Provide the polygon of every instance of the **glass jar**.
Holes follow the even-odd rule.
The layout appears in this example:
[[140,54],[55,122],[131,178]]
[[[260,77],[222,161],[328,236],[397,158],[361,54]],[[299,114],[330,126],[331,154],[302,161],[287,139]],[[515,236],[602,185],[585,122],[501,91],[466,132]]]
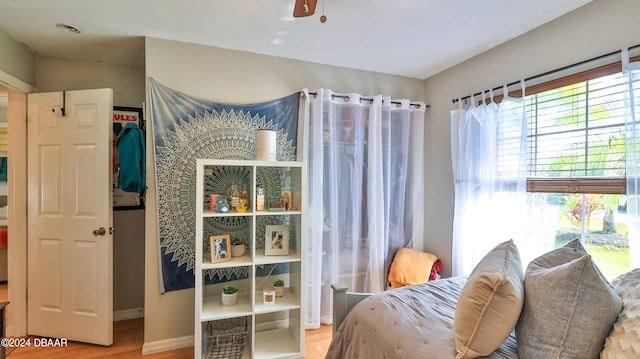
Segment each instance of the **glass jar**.
[[263,188],[259,187],[258,187],[256,191],[257,191],[256,198],[256,210],[259,211],[264,211],[265,209],[265,197]]

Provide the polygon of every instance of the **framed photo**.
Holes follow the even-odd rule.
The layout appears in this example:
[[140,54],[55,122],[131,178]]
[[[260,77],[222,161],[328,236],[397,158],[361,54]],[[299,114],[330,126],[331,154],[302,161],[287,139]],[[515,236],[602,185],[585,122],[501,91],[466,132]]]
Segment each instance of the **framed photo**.
[[225,235],[211,236],[210,239],[211,263],[215,263],[229,261],[232,259],[231,255],[231,251],[230,234]]
[[267,225],[265,233],[265,255],[289,255],[289,229],[287,225]]

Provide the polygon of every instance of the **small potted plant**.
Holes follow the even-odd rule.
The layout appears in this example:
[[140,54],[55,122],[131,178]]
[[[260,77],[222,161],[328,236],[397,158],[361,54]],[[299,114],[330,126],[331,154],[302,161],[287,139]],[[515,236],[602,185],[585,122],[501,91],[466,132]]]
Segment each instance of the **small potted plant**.
[[237,237],[233,237],[231,240],[231,253],[232,257],[240,257],[244,255],[245,251],[245,245],[243,240]]
[[237,299],[238,289],[234,287],[227,285],[225,285],[222,292],[222,305],[225,306],[230,306],[236,303]]
[[284,289],[285,289],[283,280],[278,278],[273,283],[273,285],[275,289],[276,297],[280,297],[284,296]]

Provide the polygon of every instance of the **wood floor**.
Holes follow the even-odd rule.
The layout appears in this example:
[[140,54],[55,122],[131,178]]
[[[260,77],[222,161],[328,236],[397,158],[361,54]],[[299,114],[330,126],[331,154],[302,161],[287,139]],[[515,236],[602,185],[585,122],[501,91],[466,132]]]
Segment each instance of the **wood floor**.
[[[114,344],[108,347],[75,342],[69,342],[66,347],[52,348],[33,347],[17,348],[7,348],[7,359],[13,359],[57,359],[80,358],[84,359],[113,358],[173,359],[193,358],[193,347],[145,355],[141,354],[144,335],[144,319],[139,319],[114,322]],[[332,325],[324,325],[319,329],[306,331],[305,359],[320,359],[325,357],[331,339],[332,331]],[[0,301],[6,300],[6,285],[0,285]]]
[[311,330],[307,330],[305,336],[305,358],[314,359],[324,359],[328,350],[329,345],[331,341],[332,335],[332,325],[322,325],[319,329]]

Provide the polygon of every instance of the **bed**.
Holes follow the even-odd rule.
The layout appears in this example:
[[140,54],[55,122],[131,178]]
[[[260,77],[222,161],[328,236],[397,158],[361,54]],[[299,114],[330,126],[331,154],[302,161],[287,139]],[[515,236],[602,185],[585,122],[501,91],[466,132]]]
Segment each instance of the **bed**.
[[[496,247],[501,254],[480,263],[468,278],[460,277],[446,278],[374,294],[351,293],[344,285],[333,285],[334,333],[326,358],[331,359],[364,358],[370,359],[413,358],[576,358],[640,358],[640,292],[636,289],[640,284],[640,269],[633,270],[613,281],[597,283],[601,274],[578,242],[573,242],[533,261],[525,272],[518,269],[519,255],[512,241]],[[490,273],[498,264],[512,262],[515,274],[509,272],[508,265],[498,265],[503,272],[498,277],[499,286],[511,281],[507,293],[497,286],[488,285],[494,296],[482,305],[480,317],[476,317],[456,307],[465,307],[469,292],[479,277],[485,287],[487,283],[487,267]],[[473,326],[476,343],[466,342],[473,350],[461,349],[459,327],[463,324]],[[502,330],[505,335],[493,344],[495,348],[485,346]],[[522,303],[513,306],[502,299]],[[571,302],[576,298],[580,299],[578,304]],[[504,252],[510,253],[505,261]],[[561,333],[555,328],[565,328]]]
[[[373,295],[358,293],[349,293],[344,285],[334,285],[334,336],[326,357],[328,359],[363,358],[456,358],[455,335],[453,329],[456,301],[467,280],[462,277],[453,277],[400,288]],[[486,358],[518,358],[515,337],[513,332],[500,348]]]

